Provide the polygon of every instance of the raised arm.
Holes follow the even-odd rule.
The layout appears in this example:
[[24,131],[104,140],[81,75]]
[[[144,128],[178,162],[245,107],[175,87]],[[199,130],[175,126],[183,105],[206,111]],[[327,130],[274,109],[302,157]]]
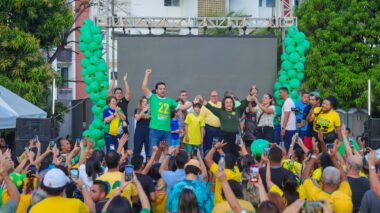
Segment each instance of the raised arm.
[[148,198],[144,191],[144,190],[140,183],[134,173],[133,183],[134,182],[137,188],[138,192],[138,196],[141,203],[142,208],[145,209],[149,209],[150,211],[150,203]]
[[380,197],[380,181],[377,175],[375,166],[376,164],[377,159],[376,158],[376,151],[371,151],[368,157],[369,171],[369,180],[371,188],[375,194],[379,197]]
[[170,157],[171,157],[171,153],[169,153],[168,146],[164,146],[163,150],[164,156],[164,158],[160,166],[159,171],[159,172],[162,177],[163,172],[168,169],[168,165]]
[[115,81],[114,76],[112,76],[112,79],[109,86],[108,91],[108,96],[112,96],[113,94],[112,93],[113,87],[114,89]]
[[142,87],[141,88],[145,96],[145,97],[149,97],[151,93],[151,92],[148,87],[148,82],[149,78],[152,73],[152,69],[148,69],[145,71],[145,75],[142,83]]
[[[263,152],[262,157],[266,164],[266,179],[267,187],[267,191],[271,190],[270,189],[274,184],[271,180],[271,173],[270,166],[270,162],[265,153],[266,152]],[[259,174],[258,176],[260,176]]]
[[5,183],[8,190],[9,195],[11,200],[17,205],[18,205],[20,198],[20,194],[18,190],[9,177],[8,170],[13,167],[11,166],[13,165],[12,161],[9,157],[5,156],[4,155],[1,159],[1,164],[0,175],[3,179]]
[[220,181],[221,182],[223,191],[226,198],[230,206],[234,213],[241,213],[242,211],[242,209],[236,197],[228,183],[227,178],[227,177],[224,171],[218,170],[217,177]]
[[253,96],[254,99],[257,104],[258,107],[265,113],[269,114],[273,114],[274,112],[273,108],[269,106],[270,107],[266,107],[260,103],[259,99],[255,96]]
[[124,82],[125,90],[125,99],[129,101],[130,101],[130,87],[127,80],[128,80],[128,73],[126,72],[123,78]]
[[207,181],[208,180],[208,176],[207,169],[201,156],[200,151],[198,148],[197,152],[197,156],[199,163],[200,161],[201,169],[201,173],[204,181]]
[[76,183],[78,189],[82,192],[83,198],[84,203],[89,207],[90,211],[90,213],[96,213],[95,203],[94,202],[88,192],[85,185],[82,181],[81,179],[77,179],[79,180],[74,182]]
[[150,159],[149,160],[144,168],[142,172],[142,174],[147,175],[149,172],[151,168],[155,161],[156,156],[158,149],[155,145],[153,148],[153,152]]

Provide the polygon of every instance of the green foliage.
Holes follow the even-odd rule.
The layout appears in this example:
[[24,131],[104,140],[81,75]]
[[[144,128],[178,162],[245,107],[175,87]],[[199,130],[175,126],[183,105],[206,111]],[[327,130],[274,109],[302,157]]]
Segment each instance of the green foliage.
[[15,29],[9,29],[8,27],[0,25],[0,81],[2,85],[34,104],[44,109],[48,108],[48,102],[47,98],[50,92],[48,88],[51,82],[53,74],[51,70],[50,65],[46,63],[40,53],[39,45],[37,39],[28,33]]
[[352,107],[367,108],[367,79],[371,79],[372,83],[374,104],[378,114],[380,111],[380,67],[379,63],[380,59],[380,1],[376,0],[337,0],[333,1],[329,0],[306,0],[301,5],[296,12],[299,22],[299,27],[307,36],[311,43],[311,48],[308,52],[305,69],[305,82],[304,87],[313,90],[319,90],[324,98],[331,93],[338,98],[341,107],[345,109]]
[[73,14],[70,8],[65,4],[67,4],[65,0],[2,0],[3,3],[0,3],[0,23],[7,26],[12,29],[18,28],[19,30],[30,33],[39,40],[40,47],[46,49],[55,47],[60,45],[65,29],[70,29],[73,23]]

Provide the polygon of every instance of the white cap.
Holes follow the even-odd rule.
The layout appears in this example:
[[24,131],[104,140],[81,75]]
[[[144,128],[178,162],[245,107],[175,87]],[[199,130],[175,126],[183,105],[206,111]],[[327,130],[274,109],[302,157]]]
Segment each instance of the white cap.
[[45,187],[52,188],[59,188],[65,186],[70,181],[69,179],[62,170],[55,168],[53,168],[47,172],[43,180],[43,184]]

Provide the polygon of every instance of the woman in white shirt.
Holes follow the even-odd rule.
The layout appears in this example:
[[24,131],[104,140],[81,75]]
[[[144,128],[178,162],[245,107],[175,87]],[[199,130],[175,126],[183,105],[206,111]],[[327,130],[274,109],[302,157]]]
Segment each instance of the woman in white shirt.
[[101,163],[98,157],[97,157],[93,155],[94,156],[92,156],[86,160],[86,163],[79,166],[78,171],[79,169],[79,178],[80,178],[89,190],[92,185],[93,185],[93,181],[97,179],[102,173],[102,170]]
[[256,120],[257,124],[256,135],[256,139],[264,139],[270,142],[270,143],[274,143],[275,142],[274,137],[274,124],[273,122],[275,114],[275,107],[273,104],[273,100],[274,102],[273,96],[268,93],[264,93],[261,104],[260,102],[256,96],[255,97],[255,101],[257,104],[256,109],[255,107],[256,113]]

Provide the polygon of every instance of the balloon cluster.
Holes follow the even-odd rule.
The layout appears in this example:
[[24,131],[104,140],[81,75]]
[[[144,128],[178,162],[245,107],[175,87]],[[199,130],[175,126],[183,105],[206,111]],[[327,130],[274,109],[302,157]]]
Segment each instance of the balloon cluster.
[[279,88],[283,87],[287,87],[289,91],[290,97],[295,101],[301,100],[300,99],[298,92],[298,90],[301,86],[301,82],[304,78],[304,68],[306,60],[305,53],[310,47],[310,43],[303,32],[299,32],[298,28],[295,26],[290,26],[287,31],[287,35],[284,41],[285,45],[285,52],[281,56],[281,68],[277,82],[273,85],[275,90],[274,95],[277,104],[276,108],[281,107],[285,101],[280,98]]
[[83,136],[87,138],[90,137],[92,138],[96,149],[100,149],[105,145],[104,136],[104,132],[103,111],[106,106],[106,101],[108,93],[108,84],[107,65],[105,61],[102,57],[103,44],[102,43],[102,36],[100,27],[95,25],[91,19],[85,19],[80,29],[79,48],[84,54],[84,58],[80,62],[82,69],[82,74],[86,87],[86,91],[89,95],[90,99],[93,104],[92,108],[92,112],[94,116],[94,119],[87,130],[83,132]]

